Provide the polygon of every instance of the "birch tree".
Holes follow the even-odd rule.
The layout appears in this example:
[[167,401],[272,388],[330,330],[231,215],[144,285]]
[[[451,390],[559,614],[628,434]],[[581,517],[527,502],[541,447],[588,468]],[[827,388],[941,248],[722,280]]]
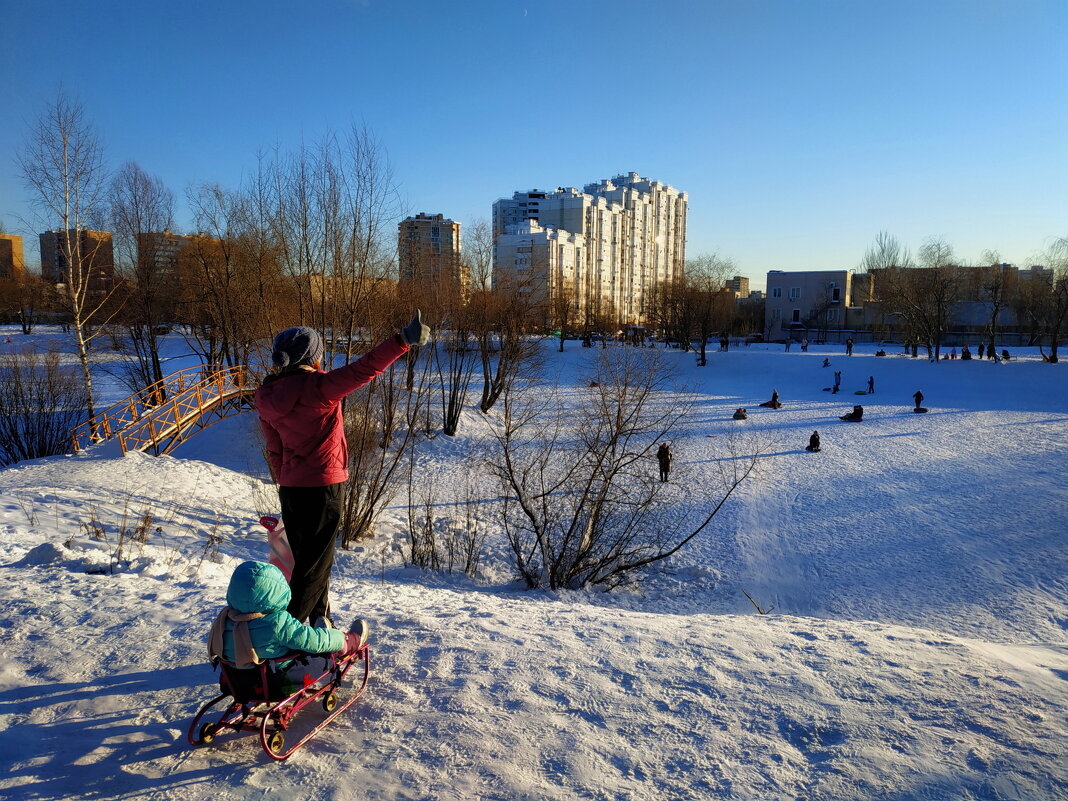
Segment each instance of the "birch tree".
[[17,164],[24,183],[31,194],[31,203],[45,226],[60,232],[57,238],[60,258],[63,262],[62,289],[63,307],[70,317],[84,383],[89,418],[95,414],[90,345],[116,311],[110,299],[114,288],[101,292],[91,291],[91,267],[96,266],[103,240],[81,236],[85,230],[101,226],[106,210],[107,169],[102,143],[83,106],[61,90],[32,126],[26,144],[17,156]]

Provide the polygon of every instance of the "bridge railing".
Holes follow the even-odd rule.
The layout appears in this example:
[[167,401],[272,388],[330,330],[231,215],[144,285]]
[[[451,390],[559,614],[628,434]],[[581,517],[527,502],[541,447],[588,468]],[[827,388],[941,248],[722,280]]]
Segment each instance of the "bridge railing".
[[133,450],[142,451],[150,450],[157,455],[165,453],[184,438],[186,431],[199,430],[208,414],[218,413],[224,404],[236,409],[248,404],[255,388],[250,374],[245,364],[218,369],[193,386],[171,397],[139,421],[119,432],[118,439],[123,453]]
[[[100,412],[70,431],[74,453],[92,444],[112,439],[138,423],[143,424],[169,406],[172,401],[183,396],[196,387],[250,386],[251,381],[247,366],[230,367],[217,365],[200,365],[179,370]],[[207,402],[207,397],[201,392],[201,404]]]

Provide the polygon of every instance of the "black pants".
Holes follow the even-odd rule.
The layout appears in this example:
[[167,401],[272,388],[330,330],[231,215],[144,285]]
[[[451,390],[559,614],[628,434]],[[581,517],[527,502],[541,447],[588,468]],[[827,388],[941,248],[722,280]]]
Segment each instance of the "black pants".
[[336,538],[340,520],[343,483],[319,487],[279,487],[282,517],[288,539],[294,555],[294,568],[290,585],[293,596],[287,610],[299,621],[313,621],[316,617],[329,614],[329,587]]
[[668,480],[669,468],[661,466],[660,471],[660,478],[661,482],[667,482]]

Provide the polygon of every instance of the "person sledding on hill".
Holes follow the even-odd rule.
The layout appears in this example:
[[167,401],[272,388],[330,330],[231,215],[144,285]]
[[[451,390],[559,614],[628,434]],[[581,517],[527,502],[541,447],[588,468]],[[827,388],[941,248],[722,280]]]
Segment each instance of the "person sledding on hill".
[[863,406],[859,405],[855,405],[852,411],[840,417],[841,420],[851,422],[860,422],[863,418]]
[[760,404],[761,407],[766,407],[774,409],[778,409],[782,407],[782,405],[779,400],[779,396],[776,390],[773,390],[772,396],[770,400]]
[[732,416],[734,420],[747,420],[747,413],[746,408],[740,407],[735,410]]
[[430,335],[418,311],[410,324],[355,361],[325,373],[321,368],[324,346],[317,331],[303,326],[286,329],[275,336],[271,361],[280,371],[268,377],[253,398],[266,440],[267,456],[272,476],[278,484],[282,519],[295,559],[288,612],[299,621],[329,620],[329,581],[334,558],[335,541],[341,515],[342,490],[348,478],[348,446],[345,438],[341,403],[344,398],[382,373],[412,346],[424,344]]
[[810,440],[806,450],[810,452],[820,452],[820,437],[818,431],[814,431],[810,437]]
[[[251,670],[264,660],[287,656],[295,651],[304,654],[337,654],[345,656],[356,651],[368,640],[369,627],[365,620],[357,619],[347,634],[333,628],[316,628],[301,623],[286,610],[292,595],[282,571],[273,565],[251,561],[239,565],[231,576],[226,597],[227,605],[219,613],[209,635],[209,657],[220,658],[243,670]],[[284,676],[288,664],[282,664],[271,679],[277,678],[277,687],[284,695],[291,691]],[[294,667],[299,673],[307,672],[305,665],[299,663]],[[300,677],[294,677],[298,687]]]

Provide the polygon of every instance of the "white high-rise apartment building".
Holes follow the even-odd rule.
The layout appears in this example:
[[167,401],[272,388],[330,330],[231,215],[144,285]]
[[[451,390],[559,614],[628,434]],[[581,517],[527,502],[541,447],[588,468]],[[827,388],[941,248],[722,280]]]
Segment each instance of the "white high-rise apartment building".
[[[559,188],[553,192],[516,192],[511,199],[502,199],[493,204],[494,239],[516,233],[518,224],[534,220],[542,230],[550,228],[580,236],[584,247],[584,261],[576,265],[575,290],[581,308],[614,313],[622,324],[641,323],[647,302],[658,283],[682,278],[685,254],[687,195],[665,184],[630,173],[584,186],[581,192],[575,188]],[[552,298],[557,291],[552,273],[537,277],[547,282],[547,296]],[[507,268],[495,256],[494,270]]]
[[496,238],[494,249],[494,268],[493,281],[495,287],[516,287],[541,304],[550,304],[562,287],[569,292],[576,311],[586,300],[584,289],[576,280],[586,260],[585,237],[560,229],[541,227],[535,219],[508,225],[508,232]]

